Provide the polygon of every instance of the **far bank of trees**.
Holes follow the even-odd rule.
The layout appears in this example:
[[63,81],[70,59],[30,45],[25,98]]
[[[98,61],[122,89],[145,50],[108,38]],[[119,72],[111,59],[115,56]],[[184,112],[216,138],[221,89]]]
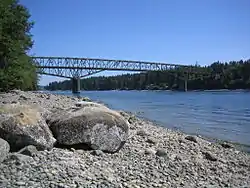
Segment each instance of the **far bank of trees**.
[[30,15],[27,9],[23,6],[16,0],[1,0],[0,5],[0,91],[7,91],[13,89],[30,90],[34,90],[37,88],[37,84],[38,78],[36,73],[36,69],[31,59],[27,54],[28,50],[31,48],[33,43],[31,33],[30,35],[30,30],[34,23],[29,21]]
[[[94,77],[83,79],[81,81],[81,89],[86,90],[113,90],[117,89],[124,90],[128,90],[163,89],[168,89],[175,90],[182,89],[184,84],[183,80],[184,74],[182,70],[176,68],[176,70],[161,72],[151,72],[135,74],[128,74],[115,76],[105,77]],[[197,67],[197,69],[207,74],[189,74],[188,89],[191,90],[200,90],[223,89],[250,89],[250,60],[245,61],[241,60],[239,61],[233,61],[226,63],[216,62],[206,67]],[[61,82],[53,82],[46,86],[45,89],[52,90],[71,90],[71,80],[66,80]]]

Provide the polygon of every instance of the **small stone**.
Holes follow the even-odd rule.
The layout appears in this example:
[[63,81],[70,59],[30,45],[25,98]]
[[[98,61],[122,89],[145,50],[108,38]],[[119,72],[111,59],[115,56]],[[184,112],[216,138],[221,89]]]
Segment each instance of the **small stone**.
[[211,153],[209,152],[205,152],[203,153],[206,159],[212,161],[217,161],[217,157]]
[[99,150],[95,150],[90,153],[93,155],[100,156],[104,155],[103,151]]
[[134,116],[130,116],[128,120],[129,123],[131,124],[135,122],[136,122],[136,117]]
[[221,142],[221,146],[228,149],[231,148],[233,148],[233,145],[229,143],[225,142],[223,142],[222,144]]
[[27,184],[25,182],[19,181],[15,183],[17,184],[15,185],[21,186],[25,186]]
[[181,155],[175,155],[177,156],[173,156],[173,159],[177,161],[183,161],[183,159]]
[[145,130],[143,129],[141,129],[137,131],[137,135],[142,136],[146,136],[147,134]]
[[84,150],[80,149],[76,150],[77,153],[81,155],[82,155],[86,152]]
[[148,155],[154,155],[156,153],[155,150],[147,148],[146,150],[145,148],[145,154]]
[[166,150],[164,149],[157,149],[156,154],[157,156],[161,157],[168,158],[168,155]]
[[151,144],[157,144],[157,140],[155,138],[151,137],[149,138],[145,141]]
[[23,95],[20,95],[19,99],[24,100],[28,100],[29,98]]
[[197,143],[197,138],[198,137],[189,135],[185,137],[185,139],[193,142]]
[[45,95],[43,94],[42,94],[37,97],[44,98],[45,98]]
[[36,147],[32,145],[28,145],[30,146],[27,146],[21,149],[18,153],[29,156],[35,156],[37,153],[38,152]]
[[82,100],[83,101],[91,102],[91,99],[87,97],[83,97]]
[[21,164],[23,163],[21,162],[27,162],[31,160],[32,160],[32,158],[28,156],[17,153],[13,153],[9,155],[8,156],[5,160],[5,162],[13,161],[17,161],[15,162],[20,165]]

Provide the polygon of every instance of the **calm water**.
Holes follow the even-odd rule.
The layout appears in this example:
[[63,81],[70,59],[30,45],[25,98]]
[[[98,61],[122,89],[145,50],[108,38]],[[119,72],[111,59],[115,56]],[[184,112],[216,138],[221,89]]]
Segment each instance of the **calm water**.
[[[184,132],[194,134],[199,134],[211,138],[226,140],[235,142],[246,145],[250,145],[250,92],[242,91],[219,91],[197,92],[186,92],[158,91],[82,91],[80,95],[89,97],[94,100],[101,101],[114,109],[134,112],[139,116],[155,121],[163,126],[178,129]],[[59,94],[72,95],[70,90],[65,92],[55,92]]]

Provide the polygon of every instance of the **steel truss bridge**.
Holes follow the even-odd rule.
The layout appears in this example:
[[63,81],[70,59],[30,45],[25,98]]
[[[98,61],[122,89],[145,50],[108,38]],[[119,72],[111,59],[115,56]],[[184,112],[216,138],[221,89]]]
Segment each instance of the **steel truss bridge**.
[[[72,90],[75,94],[80,91],[80,78],[88,76],[107,70],[132,71],[140,72],[145,71],[168,71],[175,70],[179,68],[187,75],[191,73],[194,74],[205,74],[198,71],[196,67],[187,65],[171,64],[152,62],[139,61],[121,60],[102,59],[86,58],[61,57],[60,57],[31,57],[35,63],[37,67],[37,72],[41,74],[56,76],[60,77],[69,78],[73,80]],[[188,75],[185,80],[185,90],[187,90],[187,83]]]

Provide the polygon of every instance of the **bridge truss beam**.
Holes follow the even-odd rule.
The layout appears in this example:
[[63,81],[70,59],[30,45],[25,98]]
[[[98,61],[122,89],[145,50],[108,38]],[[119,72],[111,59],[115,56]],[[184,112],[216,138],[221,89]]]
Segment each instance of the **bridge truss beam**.
[[178,68],[180,68],[187,72],[193,72],[197,71],[197,67],[196,69],[190,66],[185,65],[171,64],[160,63],[150,62],[139,61],[117,60],[103,59],[81,58],[57,57],[32,57],[37,66],[39,73],[69,78],[78,77],[85,77],[86,75],[90,75],[106,70],[110,70],[133,71],[161,71],[172,70]]
[[80,78],[95,74],[105,70],[110,70],[133,71],[139,72],[146,71],[168,71],[170,74],[173,70],[174,72],[178,69],[185,74],[184,78],[180,78],[185,82],[184,90],[187,91],[187,81],[190,74],[206,74],[208,73],[200,72],[199,68],[195,66],[175,64],[170,64],[151,62],[140,61],[118,60],[103,59],[83,58],[59,57],[32,57],[32,58],[36,65],[38,73],[43,74],[61,77],[67,78],[71,78],[73,83],[72,89],[73,93],[78,93],[80,90]]
[[89,76],[103,71],[105,70],[98,70],[80,69],[72,69],[54,68],[44,68],[38,67],[37,72],[37,73],[47,75],[60,77],[67,78],[81,78]]

